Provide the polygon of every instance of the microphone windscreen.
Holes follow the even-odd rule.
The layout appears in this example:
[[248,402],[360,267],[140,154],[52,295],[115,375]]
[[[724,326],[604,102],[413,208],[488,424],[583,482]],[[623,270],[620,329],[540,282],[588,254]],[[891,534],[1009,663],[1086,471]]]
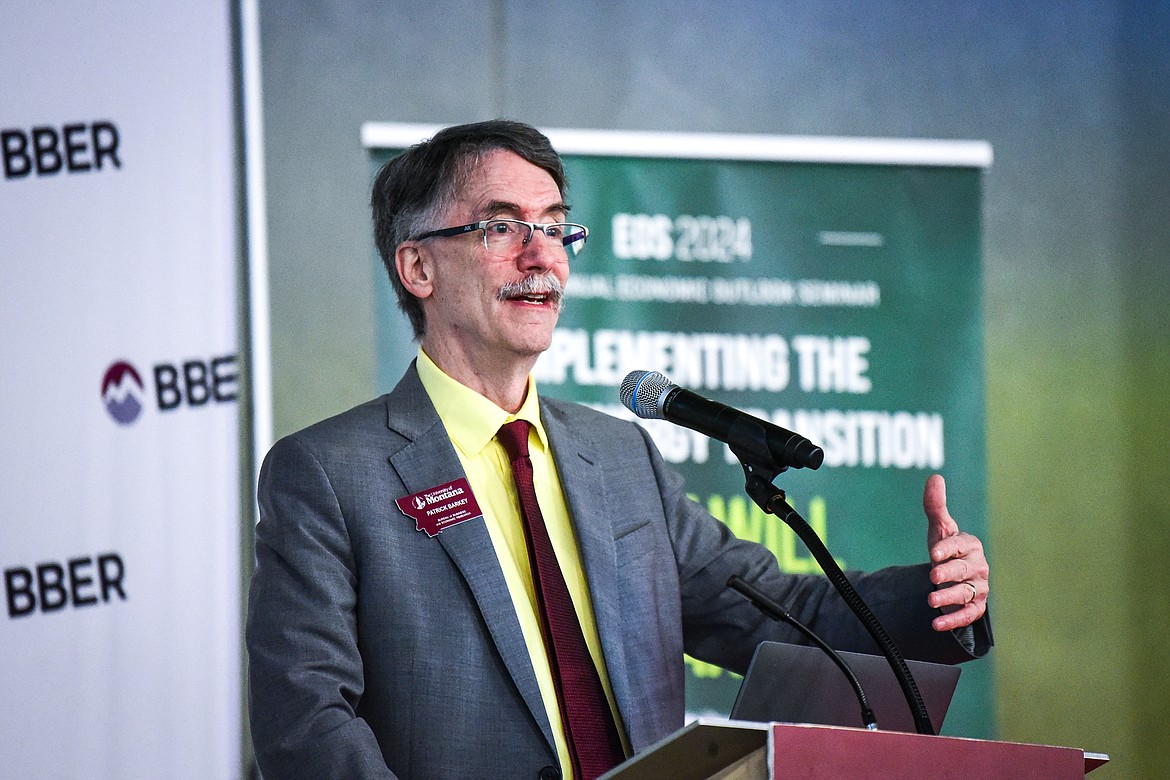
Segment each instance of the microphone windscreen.
[[661,373],[644,371],[632,371],[624,379],[620,388],[620,398],[623,405],[637,416],[644,419],[663,419],[662,405],[665,395],[675,385]]

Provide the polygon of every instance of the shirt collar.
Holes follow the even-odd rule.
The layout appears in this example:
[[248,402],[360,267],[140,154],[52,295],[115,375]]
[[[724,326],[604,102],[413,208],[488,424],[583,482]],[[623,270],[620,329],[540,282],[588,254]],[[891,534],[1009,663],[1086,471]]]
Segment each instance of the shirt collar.
[[529,376],[525,399],[520,409],[513,415],[493,402],[444,373],[420,347],[417,353],[416,367],[421,381],[454,444],[465,457],[474,458],[495,436],[501,426],[515,419],[523,419],[529,422],[536,431],[542,445],[547,449],[547,437],[540,420],[538,396],[534,380]]

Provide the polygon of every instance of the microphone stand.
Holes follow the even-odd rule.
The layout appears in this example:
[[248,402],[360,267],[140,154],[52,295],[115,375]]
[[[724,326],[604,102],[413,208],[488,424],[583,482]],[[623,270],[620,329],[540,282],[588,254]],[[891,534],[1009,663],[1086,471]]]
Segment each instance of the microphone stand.
[[814,530],[787,502],[785,492],[771,483],[786,467],[777,468],[771,465],[763,467],[754,464],[762,461],[735,447],[731,447],[745,471],[747,493],[764,512],[775,515],[788,525],[805,544],[828,578],[877,644],[882,654],[887,660],[903,692],[913,717],[917,733],[931,735],[936,733],[929,717],[925,703],[904,658],[884,628],[846,577]]

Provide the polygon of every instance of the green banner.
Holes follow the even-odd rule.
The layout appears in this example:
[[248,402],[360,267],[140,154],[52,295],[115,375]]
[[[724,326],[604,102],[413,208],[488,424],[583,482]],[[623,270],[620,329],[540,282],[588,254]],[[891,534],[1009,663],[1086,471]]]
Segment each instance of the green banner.
[[[929,473],[940,472],[947,478],[949,507],[962,528],[987,540],[981,309],[980,171],[977,167],[724,160],[565,154],[573,219],[591,227],[589,245],[573,263],[566,305],[552,346],[536,365],[542,394],[575,400],[632,419],[617,399],[620,382],[630,370],[658,370],[681,386],[802,433],[826,451],[822,469],[784,472],[776,481],[844,567],[862,569],[926,561],[922,488]],[[665,421],[643,421],[666,458],[682,472],[694,497],[742,537],[765,543],[787,572],[819,572],[807,549],[781,521],[763,514],[744,494],[742,470],[724,445]],[[967,664],[943,733],[994,738],[991,663],[985,660]],[[415,350],[387,283],[379,288],[378,376],[383,390],[391,388]],[[694,714],[727,714],[740,681],[728,672],[688,659],[688,710]],[[373,155],[377,166],[393,153],[379,148]]]

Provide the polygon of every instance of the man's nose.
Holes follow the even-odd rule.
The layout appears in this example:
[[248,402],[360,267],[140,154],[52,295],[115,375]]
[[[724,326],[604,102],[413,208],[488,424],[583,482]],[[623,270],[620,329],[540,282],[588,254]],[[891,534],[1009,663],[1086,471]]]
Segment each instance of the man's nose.
[[553,267],[559,262],[567,262],[567,256],[562,246],[558,245],[558,240],[545,235],[542,231],[534,229],[527,242],[522,245],[522,250],[519,255],[518,261],[522,270],[546,270]]

